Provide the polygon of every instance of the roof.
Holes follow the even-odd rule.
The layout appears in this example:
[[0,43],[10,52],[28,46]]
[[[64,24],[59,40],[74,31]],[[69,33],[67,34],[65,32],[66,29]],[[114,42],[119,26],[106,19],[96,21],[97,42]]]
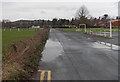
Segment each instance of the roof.
[[117,20],[112,22],[112,26],[120,26],[120,20]]

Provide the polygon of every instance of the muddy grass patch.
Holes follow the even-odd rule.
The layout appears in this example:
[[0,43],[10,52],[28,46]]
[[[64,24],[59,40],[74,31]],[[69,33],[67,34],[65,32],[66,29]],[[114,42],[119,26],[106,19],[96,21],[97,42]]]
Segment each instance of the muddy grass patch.
[[28,38],[24,40],[18,41],[11,43],[9,47],[10,49],[10,51],[4,55],[3,60],[3,77],[2,75],[3,80],[29,80],[29,79],[32,75],[36,69],[38,65],[40,59],[42,55],[40,54],[43,50],[45,44],[48,37],[49,31],[49,29],[43,29],[41,30],[34,36],[30,38]]

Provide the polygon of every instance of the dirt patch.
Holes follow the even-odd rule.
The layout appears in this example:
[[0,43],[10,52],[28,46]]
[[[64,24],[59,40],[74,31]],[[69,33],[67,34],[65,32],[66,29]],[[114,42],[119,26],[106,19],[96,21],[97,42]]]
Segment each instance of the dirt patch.
[[10,44],[9,49],[10,47],[10,52],[5,55],[5,57],[3,57],[3,72],[2,79],[5,80],[29,80],[29,79],[32,75],[36,69],[38,65],[40,59],[42,55],[39,53],[41,53],[43,49],[45,44],[48,37],[49,31],[49,29],[43,29],[41,30],[37,33],[38,34],[30,38],[28,38],[24,40],[14,42]]

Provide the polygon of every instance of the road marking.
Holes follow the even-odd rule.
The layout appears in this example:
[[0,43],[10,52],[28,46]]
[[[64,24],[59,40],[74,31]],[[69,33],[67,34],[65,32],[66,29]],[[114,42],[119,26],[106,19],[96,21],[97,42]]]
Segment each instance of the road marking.
[[51,71],[48,71],[48,77],[47,78],[48,82],[52,81],[51,80]]
[[44,82],[43,81],[45,78],[45,73],[47,73],[47,82],[51,82],[51,71],[49,70],[39,70],[37,71],[41,73],[40,76],[40,82]]
[[43,82],[44,78],[45,71],[41,71],[40,80],[40,82]]

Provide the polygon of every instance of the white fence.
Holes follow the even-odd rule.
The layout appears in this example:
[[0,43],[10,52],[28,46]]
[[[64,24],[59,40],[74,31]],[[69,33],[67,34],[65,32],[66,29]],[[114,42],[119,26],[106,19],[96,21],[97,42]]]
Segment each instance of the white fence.
[[95,31],[97,32],[93,31],[89,30],[89,32],[87,29],[86,33],[89,34],[102,36],[106,37],[110,37],[110,32],[105,32]]

